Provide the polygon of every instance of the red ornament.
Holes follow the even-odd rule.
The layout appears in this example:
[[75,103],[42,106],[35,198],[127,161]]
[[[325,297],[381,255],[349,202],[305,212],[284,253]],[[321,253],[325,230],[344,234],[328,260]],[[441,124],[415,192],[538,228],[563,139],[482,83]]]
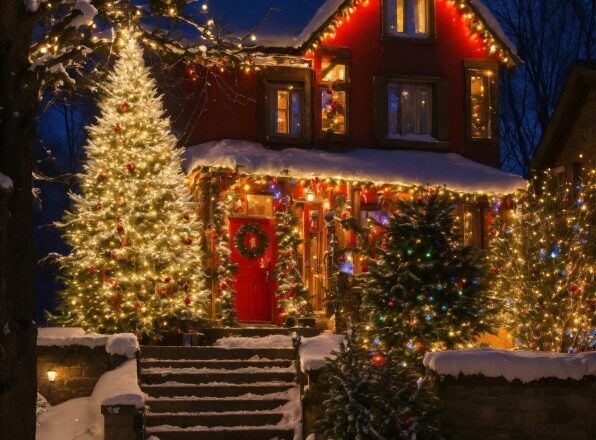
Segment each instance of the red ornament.
[[496,237],[498,235],[498,231],[496,229],[492,228],[491,230],[490,228],[489,235],[492,237]]
[[114,127],[114,131],[117,133],[123,132],[122,131],[123,129],[120,123],[117,122]]
[[185,221],[189,221],[190,219],[190,215],[187,213],[186,212],[183,216],[183,218]]
[[164,288],[161,286],[157,286],[155,290],[155,292],[159,295],[163,295],[164,291]]
[[498,267],[494,266],[490,269],[491,272],[496,274],[500,272],[500,269]]
[[427,191],[429,192],[427,193],[431,195],[435,193],[435,189],[433,187],[429,187]]
[[395,306],[395,301],[392,299],[390,299],[387,303],[387,307],[392,308],[396,307]]
[[191,301],[191,298],[188,296],[187,295],[184,299],[184,303],[187,305],[190,305]]
[[293,290],[289,290],[287,294],[287,297],[290,298],[294,298],[295,296],[295,292]]
[[118,223],[116,226],[116,229],[118,233],[122,233],[124,230],[124,225],[122,223]]
[[107,179],[107,175],[104,173],[100,173],[102,174],[99,174],[97,178],[99,182],[100,181],[105,181]]
[[118,258],[118,254],[117,256],[116,252],[111,252],[111,254],[110,255],[113,260],[119,259]]
[[165,276],[163,280],[165,284],[166,283],[169,283],[171,281],[171,277],[169,276]]
[[130,163],[127,163],[126,167],[129,172],[133,172],[135,168],[135,165],[133,163],[129,162]]
[[568,288],[569,291],[573,293],[577,291],[578,290],[578,286],[575,284],[570,284]]
[[184,244],[191,245],[193,241],[191,237],[189,236],[188,236],[183,239]]
[[95,208],[97,211],[101,211],[99,210],[103,209],[103,204],[100,202],[96,204]]
[[130,109],[130,105],[126,102],[119,104],[118,111],[121,113],[123,113]]
[[225,290],[228,286],[226,282],[224,281],[222,281],[219,285],[219,290]]
[[340,255],[338,258],[340,262],[344,262],[345,261],[345,257],[344,255]]
[[379,366],[383,365],[385,361],[385,357],[380,353],[378,352],[374,354],[372,358],[373,363]]
[[139,311],[142,307],[142,303],[138,301],[135,301],[134,306],[135,310]]
[[95,265],[90,265],[88,269],[89,273],[93,274],[97,273],[97,269]]

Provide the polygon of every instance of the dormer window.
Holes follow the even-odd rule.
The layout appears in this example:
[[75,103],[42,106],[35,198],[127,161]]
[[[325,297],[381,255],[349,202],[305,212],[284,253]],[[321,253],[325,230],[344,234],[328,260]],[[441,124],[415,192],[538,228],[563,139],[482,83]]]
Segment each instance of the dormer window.
[[320,132],[319,137],[326,139],[343,140],[348,136],[349,128],[349,104],[350,82],[349,74],[350,56],[349,50],[340,48],[328,48],[324,47],[321,52],[321,67],[319,88],[320,110]]
[[428,39],[433,37],[433,0],[384,0],[384,35],[390,37],[417,39]]

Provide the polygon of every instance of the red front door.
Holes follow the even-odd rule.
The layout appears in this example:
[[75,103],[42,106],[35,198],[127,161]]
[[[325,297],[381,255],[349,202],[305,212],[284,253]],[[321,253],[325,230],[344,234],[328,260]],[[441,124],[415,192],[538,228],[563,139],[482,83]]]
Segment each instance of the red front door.
[[[238,265],[239,270],[236,276],[236,303],[237,319],[241,321],[254,321],[269,322],[273,321],[273,310],[275,305],[274,292],[273,272],[275,265],[275,241],[273,221],[269,219],[255,218],[230,218],[231,256],[234,263]],[[249,223],[256,223],[264,230],[268,238],[268,244],[263,254],[254,259],[248,258],[240,253],[237,248],[235,238],[239,228]],[[251,245],[249,237],[247,245]]]

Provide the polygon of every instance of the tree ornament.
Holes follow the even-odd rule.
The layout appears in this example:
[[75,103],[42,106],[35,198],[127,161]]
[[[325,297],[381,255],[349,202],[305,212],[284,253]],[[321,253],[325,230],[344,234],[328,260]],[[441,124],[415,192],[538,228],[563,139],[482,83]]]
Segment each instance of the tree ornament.
[[117,133],[121,133],[123,129],[123,128],[119,122],[117,122],[114,127],[114,131]]
[[[262,227],[257,223],[247,223],[239,228],[235,235],[234,239],[235,245],[239,253],[246,258],[252,260],[256,259],[264,254],[268,246],[268,236]],[[245,244],[249,235],[254,235],[255,239],[254,242],[254,246],[249,247]]]
[[394,308],[395,306],[395,301],[392,299],[390,299],[387,303],[387,307],[390,308]]
[[228,286],[228,285],[225,281],[221,281],[223,282],[220,282],[219,286],[219,290],[221,291],[225,290]]
[[124,225],[122,223],[118,223],[116,226],[116,229],[118,233],[122,233],[124,230]]
[[385,362],[385,357],[379,352],[375,352],[372,357],[372,361],[375,365],[380,366],[384,364]]
[[184,213],[183,218],[184,220],[188,222],[190,219],[190,215],[188,213]]
[[164,283],[169,283],[171,281],[171,277],[167,275],[166,275],[163,280]]
[[124,113],[129,110],[130,106],[127,102],[124,102],[120,104],[118,108],[119,113]]
[[193,242],[192,238],[190,236],[186,236],[183,240],[184,244],[189,245],[191,245]]
[[184,302],[187,306],[191,304],[191,300],[190,296],[186,296],[185,295]]
[[128,162],[126,166],[127,170],[132,173],[135,169],[135,165],[133,163],[129,162]]
[[103,204],[100,202],[98,202],[95,206],[96,211],[99,211],[103,209]]
[[89,273],[93,274],[97,273],[97,269],[95,265],[90,265],[88,269]]

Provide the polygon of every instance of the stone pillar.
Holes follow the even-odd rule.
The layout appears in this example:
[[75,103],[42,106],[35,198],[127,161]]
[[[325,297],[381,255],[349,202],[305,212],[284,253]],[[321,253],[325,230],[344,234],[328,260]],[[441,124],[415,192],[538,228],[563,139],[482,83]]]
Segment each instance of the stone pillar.
[[133,405],[114,405],[112,406],[102,405],[101,410],[104,417],[104,440],[142,440],[144,428],[144,414],[142,409],[138,409]]

